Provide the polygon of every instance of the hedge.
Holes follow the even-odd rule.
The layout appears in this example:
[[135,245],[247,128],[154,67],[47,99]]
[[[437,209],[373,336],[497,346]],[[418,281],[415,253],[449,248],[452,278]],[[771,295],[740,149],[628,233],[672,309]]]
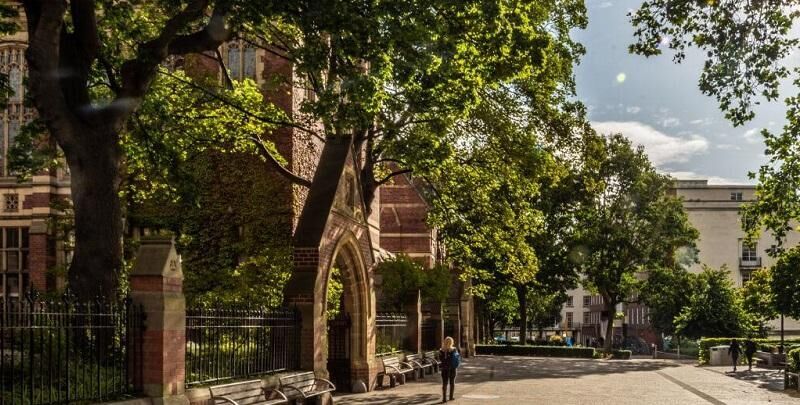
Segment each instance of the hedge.
[[[787,371],[796,373],[800,372],[800,348],[796,348],[791,350],[787,352]],[[786,381],[786,388],[798,388],[795,384],[795,379],[791,378]]]
[[[728,337],[726,338],[702,338],[699,343],[698,360],[700,364],[707,364],[709,361],[709,351],[711,347],[723,345],[728,346],[733,338]],[[766,351],[780,345],[780,340],[757,338],[751,339],[756,343],[759,350]],[[788,339],[783,341],[785,346],[800,344],[800,339]],[[739,340],[741,345],[746,339],[744,338],[734,338]]]
[[476,354],[491,355],[509,355],[524,356],[547,357],[587,358],[595,358],[595,348],[585,348],[554,346],[507,345],[476,345]]
[[630,350],[614,350],[610,352],[610,359],[627,360],[631,359],[632,351]]
[[791,350],[787,353],[787,368],[790,372],[794,372],[796,373],[800,372],[800,348],[796,348]]

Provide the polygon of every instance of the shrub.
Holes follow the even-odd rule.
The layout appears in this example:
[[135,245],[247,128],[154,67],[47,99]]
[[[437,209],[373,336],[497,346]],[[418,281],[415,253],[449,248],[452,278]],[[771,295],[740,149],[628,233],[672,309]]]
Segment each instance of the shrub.
[[595,348],[576,348],[552,346],[533,346],[513,345],[509,346],[501,345],[476,345],[476,354],[495,355],[507,355],[524,356],[547,357],[587,358],[594,358],[595,352]]
[[[787,370],[796,373],[800,372],[800,348],[796,348],[791,350],[787,354]],[[795,379],[789,379],[787,388],[795,388],[794,383]]]
[[612,350],[609,357],[611,359],[624,360],[628,360],[631,358],[632,352],[631,350]]

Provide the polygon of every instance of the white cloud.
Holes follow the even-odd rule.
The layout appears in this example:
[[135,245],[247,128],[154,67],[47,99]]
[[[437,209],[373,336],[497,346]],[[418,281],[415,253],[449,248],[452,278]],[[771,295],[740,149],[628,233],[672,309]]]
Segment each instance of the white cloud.
[[677,180],[708,180],[708,184],[715,185],[749,185],[754,183],[745,181],[732,179],[716,176],[709,176],[690,171],[673,171],[666,174],[668,174]]
[[629,106],[626,108],[626,112],[630,114],[638,114],[641,110],[642,109],[638,106]]
[[635,144],[644,146],[645,150],[653,164],[657,166],[674,162],[685,162],[695,155],[705,153],[709,147],[709,142],[704,138],[698,135],[691,135],[687,137],[678,137],[665,134],[654,128],[643,123],[634,121],[622,122],[608,121],[610,122],[592,122],[593,127],[600,133],[604,134],[621,133]]
[[675,117],[667,117],[661,121],[661,125],[666,128],[675,127],[679,125],[680,125],[680,119],[679,119]]
[[712,124],[712,120],[709,118],[702,118],[704,119],[699,119],[691,120],[689,123],[693,125],[701,125],[705,126],[710,125]]
[[741,150],[741,147],[737,145],[729,144],[718,144],[714,147],[721,150]]
[[613,6],[613,3],[609,1],[602,1],[598,6],[598,8],[608,8]]
[[759,128],[753,128],[746,131],[743,136],[746,141],[751,144],[755,144],[761,142],[761,134],[760,136],[761,129]]

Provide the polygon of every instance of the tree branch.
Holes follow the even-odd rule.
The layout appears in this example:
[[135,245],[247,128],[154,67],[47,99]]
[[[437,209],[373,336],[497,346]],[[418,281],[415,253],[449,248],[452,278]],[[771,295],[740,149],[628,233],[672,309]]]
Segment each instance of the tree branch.
[[294,173],[282,165],[269,150],[264,143],[264,141],[259,137],[252,137],[251,139],[257,147],[259,154],[277,170],[279,174],[291,182],[298,185],[308,188],[310,189],[312,182]]
[[380,186],[386,183],[396,176],[404,174],[413,172],[413,170],[411,169],[403,169],[391,173],[382,179],[376,182],[374,186]]
[[185,8],[166,22],[158,37],[139,46],[137,52],[137,57],[123,63],[121,70],[121,90],[108,109],[111,114],[111,118],[115,126],[122,126],[129,115],[133,111],[141,104],[143,98],[154,78],[159,67],[169,55],[180,55],[190,53],[200,53],[215,49],[231,37],[231,30],[227,27],[226,18],[227,10],[215,8],[212,13],[210,20],[202,30],[186,35],[177,34],[193,22],[202,19],[208,7],[209,0],[193,0]]
[[233,90],[234,86],[232,80],[225,64],[223,58],[219,49],[215,49],[216,60],[218,63],[222,72],[226,87],[229,90]]
[[176,76],[170,72],[161,70],[159,73],[166,75],[205,93],[207,95],[239,111],[249,117],[266,123],[281,126],[291,127],[310,134],[316,137],[320,140],[324,142],[324,138],[314,131],[292,122],[288,121],[279,121],[271,119],[255,114],[239,105],[232,102],[223,96],[199,85]]

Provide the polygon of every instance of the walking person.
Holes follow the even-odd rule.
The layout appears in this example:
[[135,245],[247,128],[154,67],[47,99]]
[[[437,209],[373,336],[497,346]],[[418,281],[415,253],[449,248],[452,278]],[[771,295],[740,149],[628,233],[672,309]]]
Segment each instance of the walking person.
[[728,351],[729,356],[731,356],[733,364],[733,372],[735,373],[737,370],[737,366],[739,357],[742,352],[742,350],[737,340],[732,338]]
[[752,369],[753,356],[757,350],[756,345],[752,338],[748,337],[744,344],[744,352],[748,365],[748,371],[751,371]]
[[454,387],[456,374],[456,370],[460,364],[461,359],[459,351],[454,345],[454,339],[451,337],[446,337],[443,342],[439,355],[441,375],[442,379],[442,403],[448,402],[447,392],[448,382],[449,384],[449,400],[454,400]]

